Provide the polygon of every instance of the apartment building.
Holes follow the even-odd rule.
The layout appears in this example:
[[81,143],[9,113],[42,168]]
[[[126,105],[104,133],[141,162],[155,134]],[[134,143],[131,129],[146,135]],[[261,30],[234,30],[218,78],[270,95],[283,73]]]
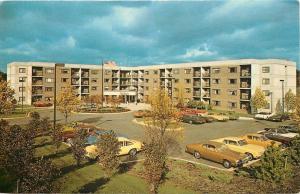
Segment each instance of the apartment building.
[[[160,87],[166,89],[171,98],[175,101],[183,97],[185,101],[194,100],[202,101],[213,106],[218,109],[232,110],[242,112],[251,111],[250,98],[254,93],[256,88],[261,88],[264,92],[269,102],[268,106],[261,111],[274,111],[278,101],[282,102],[282,82],[283,84],[284,93],[290,89],[296,94],[296,63],[291,61],[275,59],[265,59],[261,60],[253,59],[199,62],[175,64],[156,65],[132,67],[122,67],[110,62],[103,65],[73,64],[66,64],[62,67],[58,65],[56,73],[57,93],[63,90],[67,87],[71,86],[80,98],[93,95],[102,95],[102,89],[105,100],[108,96],[122,96],[124,102],[146,102],[155,89]],[[31,104],[37,101],[48,101],[53,102],[54,90],[54,67],[55,63],[31,62],[14,62],[7,65],[8,80],[16,92],[16,99],[21,103],[23,99],[24,104]]]

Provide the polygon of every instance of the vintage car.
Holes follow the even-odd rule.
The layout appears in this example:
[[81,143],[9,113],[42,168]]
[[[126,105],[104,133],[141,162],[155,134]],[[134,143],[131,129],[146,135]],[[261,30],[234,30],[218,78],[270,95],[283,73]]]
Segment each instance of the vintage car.
[[286,147],[290,145],[293,139],[294,138],[285,137],[277,133],[260,132],[260,134],[262,134],[269,139],[275,141],[282,143],[282,147]]
[[261,131],[259,132],[263,134],[264,132],[271,133],[279,134],[279,135],[290,138],[293,138],[299,135],[298,133],[294,133],[290,132],[287,130],[283,128],[265,128],[264,131]]
[[261,134],[251,133],[252,134],[247,134],[241,137],[242,138],[246,140],[248,142],[246,143],[262,146],[265,148],[267,148],[267,147],[272,145],[277,146],[277,147],[281,145],[281,143],[280,142],[276,142],[272,140],[268,139],[268,138]]
[[264,147],[252,144],[248,144],[245,139],[237,137],[227,137],[223,138],[212,140],[216,142],[222,143],[228,146],[228,148],[232,150],[243,154],[247,154],[249,156],[250,160],[259,158],[264,153],[265,149]]
[[284,129],[288,131],[289,132],[295,133],[299,133],[300,131],[299,127],[295,125],[284,125],[277,127],[280,129]]
[[[117,137],[117,138],[119,142],[120,150],[118,156],[130,154],[128,155],[133,156],[135,156],[138,152],[142,150],[142,146],[143,146],[142,142],[135,140],[129,139],[125,137]],[[86,151],[86,157],[92,159],[97,159],[95,158],[100,157],[102,156],[98,156],[97,145],[97,141],[101,141],[101,139],[100,139],[95,136],[90,136],[92,137],[89,137],[87,145],[85,149]]]
[[148,117],[150,116],[150,111],[148,110],[137,110],[139,111],[135,111],[133,114],[135,118],[139,118]]
[[186,145],[186,147],[185,151],[188,153],[193,154],[196,159],[204,158],[215,162],[223,164],[224,168],[238,167],[242,166],[245,163],[249,161],[249,157],[247,155],[236,152],[231,150],[226,146],[221,143],[210,141],[206,141],[208,142],[191,144]]
[[267,118],[268,121],[279,122],[286,121],[284,120],[289,120],[290,119],[289,115],[285,114],[276,114],[278,115],[274,115]]
[[187,114],[183,115],[181,119],[182,121],[183,122],[193,124],[201,124],[206,123],[206,119],[204,117],[195,115],[190,115]]
[[274,113],[266,112],[261,112],[256,114],[255,114],[254,118],[257,119],[266,120],[270,117],[274,115]]

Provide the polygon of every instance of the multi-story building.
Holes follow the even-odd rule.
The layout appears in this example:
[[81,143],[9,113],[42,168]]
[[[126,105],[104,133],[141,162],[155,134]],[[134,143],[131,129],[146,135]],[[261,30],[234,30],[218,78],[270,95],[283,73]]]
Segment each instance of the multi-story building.
[[[65,88],[70,86],[75,90],[78,96],[82,98],[86,96],[96,95],[111,96],[122,96],[124,101],[133,102],[140,101],[145,103],[155,88],[161,87],[166,89],[172,99],[176,101],[179,97],[184,99],[186,102],[190,100],[197,100],[210,104],[219,109],[225,109],[237,111],[250,111],[250,98],[254,93],[256,88],[261,88],[264,92],[269,102],[264,111],[274,111],[276,103],[282,100],[282,83],[285,94],[290,88],[296,94],[296,63],[291,61],[274,59],[257,60],[255,59],[243,59],[239,60],[216,61],[158,65],[131,67],[120,67],[113,63],[108,63],[103,66],[99,65],[71,64],[64,64],[63,67],[57,65],[56,80],[58,93]],[[20,102],[27,104],[31,104],[37,101],[53,101],[54,91],[54,67],[55,63],[31,62],[14,62],[7,65],[8,80],[16,92],[16,99]]]

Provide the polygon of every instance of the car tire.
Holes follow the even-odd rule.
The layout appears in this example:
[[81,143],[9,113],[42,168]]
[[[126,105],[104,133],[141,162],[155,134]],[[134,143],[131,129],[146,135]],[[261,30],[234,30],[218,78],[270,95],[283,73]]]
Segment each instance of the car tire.
[[253,160],[254,158],[253,154],[246,152],[248,153],[244,153],[249,157],[249,161]]
[[135,156],[137,154],[137,150],[134,148],[135,149],[131,149],[128,154],[131,156]]
[[192,122],[190,119],[189,124],[193,124],[193,120]]
[[232,165],[230,161],[226,160],[224,160],[223,163],[224,168],[228,169],[231,168]]
[[199,152],[195,151],[194,153],[194,157],[197,159],[200,159],[201,157],[201,156]]

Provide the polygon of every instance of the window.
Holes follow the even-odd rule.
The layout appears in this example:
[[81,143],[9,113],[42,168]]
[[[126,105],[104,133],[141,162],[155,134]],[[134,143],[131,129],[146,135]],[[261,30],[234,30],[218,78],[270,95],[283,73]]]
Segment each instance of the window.
[[237,71],[237,67],[229,67],[229,73],[236,73]]
[[46,73],[49,74],[53,74],[54,73],[54,69],[52,68],[46,68]]
[[155,70],[152,72],[156,75],[159,73],[157,72],[159,71]]
[[53,87],[45,87],[45,91],[50,92],[52,92],[53,91]]
[[108,91],[109,89],[109,87],[107,86],[103,88],[105,89],[103,90]]
[[144,73],[145,75],[149,75],[149,71],[145,71]]
[[215,84],[220,84],[220,79],[212,79],[212,83]]
[[157,79],[154,79],[154,83],[157,83],[158,82]]
[[228,83],[231,84],[236,84],[237,83],[237,79],[229,79]]
[[189,88],[185,88],[185,92],[188,93],[192,92],[191,91],[191,89]]
[[270,83],[270,79],[268,78],[263,78],[262,80],[262,84],[265,85],[269,85]]
[[237,94],[237,90],[228,90],[228,95],[236,96]]
[[178,88],[174,88],[174,92],[178,92],[180,90]]
[[23,92],[22,91],[24,92],[25,91],[25,87],[19,87],[19,92]]
[[179,69],[173,69],[173,74],[179,74]]
[[61,79],[63,83],[64,83],[68,82],[68,78],[63,78]]
[[175,83],[179,83],[179,79],[175,79],[174,81]]
[[270,96],[270,91],[268,90],[263,90],[264,95],[266,96]]
[[220,72],[220,68],[212,68],[212,72],[215,74],[221,73]]
[[105,75],[109,75],[111,72],[110,70],[105,70]]
[[149,89],[148,85],[147,87],[146,85],[145,90],[148,91]]
[[270,71],[270,67],[262,67],[262,73],[269,73]]
[[97,88],[96,86],[92,86],[94,87],[90,87],[92,88],[90,89],[94,91],[98,89]]
[[149,81],[149,79],[145,79],[145,83],[148,83]]
[[62,69],[61,72],[63,74],[68,74],[69,72],[69,70],[67,69]]
[[105,84],[106,83],[109,83],[109,79],[104,79]]
[[133,143],[128,141],[125,141],[124,144],[124,146],[129,146],[133,145]]
[[235,102],[228,102],[228,107],[231,108],[236,108],[237,107],[237,103]]
[[97,79],[92,79],[91,82],[93,83],[97,83]]
[[191,74],[191,69],[184,69],[185,74]]
[[54,79],[52,78],[47,78],[45,79],[46,83],[53,83],[54,81]]
[[23,96],[24,97],[19,97],[19,102],[25,101],[25,97]]
[[26,73],[26,68],[19,68],[19,73]]
[[218,95],[219,95],[221,91],[219,90],[221,89],[214,89],[212,90],[213,94]]
[[22,82],[26,82],[26,77],[19,77],[19,82],[21,83]]
[[221,102],[219,101],[213,100],[212,103],[214,106],[220,106],[221,104]]
[[188,84],[192,83],[191,82],[191,80],[189,79],[185,79],[185,83]]

